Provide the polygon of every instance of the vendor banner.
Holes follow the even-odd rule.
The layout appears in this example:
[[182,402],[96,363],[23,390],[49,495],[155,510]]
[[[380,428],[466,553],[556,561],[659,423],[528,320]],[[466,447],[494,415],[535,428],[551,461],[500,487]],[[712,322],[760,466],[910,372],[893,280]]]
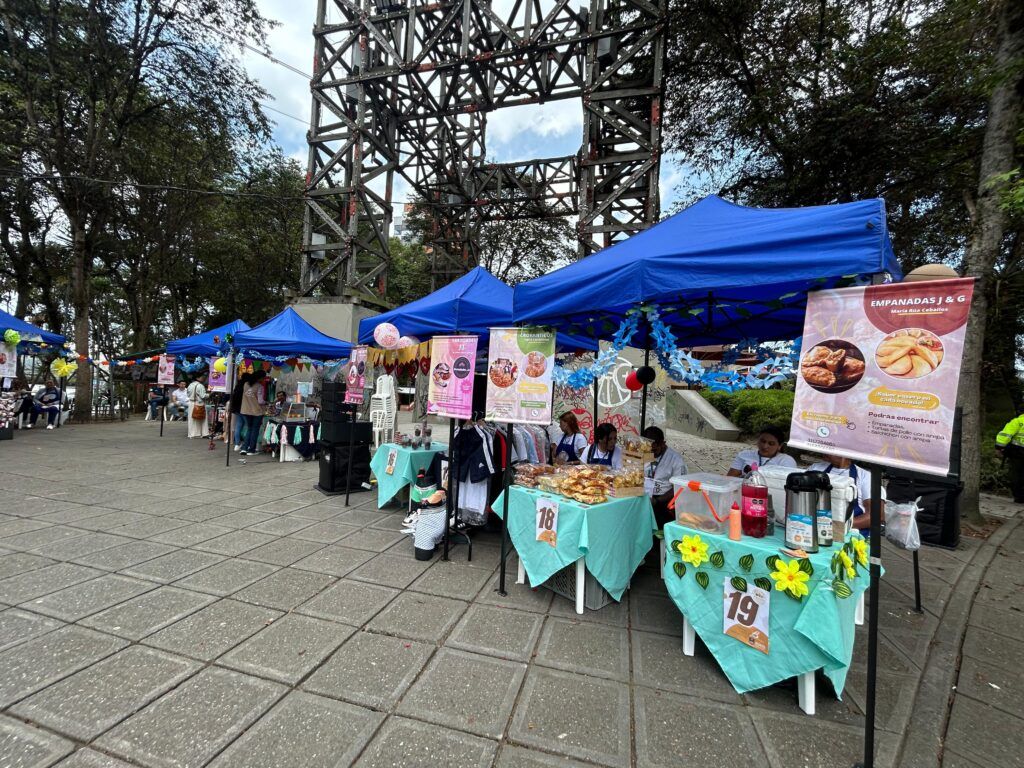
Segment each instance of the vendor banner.
[[17,376],[17,346],[0,342],[0,378],[13,378]]
[[486,420],[499,422],[534,424],[548,426],[551,421],[553,388],[552,377],[555,348],[555,332],[539,328],[491,328],[486,401]]
[[437,336],[433,340],[429,369],[427,414],[464,420],[472,417],[473,385],[478,337],[469,335],[456,336]]
[[967,321],[973,290],[973,278],[886,284],[809,293],[789,444],[794,447],[935,475],[948,474],[956,400]]
[[352,350],[346,376],[346,383],[345,402],[349,404],[363,404],[367,362],[367,346],[356,346]]
[[159,358],[157,383],[163,385],[171,385],[175,384],[175,365],[176,357],[173,355],[161,355]]
[[221,372],[215,370],[215,363],[217,358],[209,358],[208,380],[207,389],[213,392],[227,392],[227,384],[226,379],[227,375],[227,371]]

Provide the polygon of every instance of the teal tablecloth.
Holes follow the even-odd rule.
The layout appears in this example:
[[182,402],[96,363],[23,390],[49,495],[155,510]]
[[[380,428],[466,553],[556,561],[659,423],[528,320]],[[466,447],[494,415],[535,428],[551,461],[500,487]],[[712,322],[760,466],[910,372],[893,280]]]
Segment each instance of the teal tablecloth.
[[[815,573],[806,582],[811,592],[798,601],[775,589],[772,581],[769,620],[769,651],[767,655],[723,633],[723,580],[725,576],[739,575],[752,585],[756,577],[770,577],[766,558],[774,554],[787,561],[793,559],[780,551],[784,546],[781,533],[761,539],[746,537],[735,543],[726,536],[704,533],[673,523],[665,525],[665,539],[669,549],[664,569],[665,583],[670,596],[712,653],[736,690],[740,693],[764,687],[821,668],[833,683],[837,696],[841,695],[852,657],[856,607],[859,596],[869,585],[868,569],[857,566],[858,576],[846,581],[853,593],[841,599],[830,589],[833,578],[831,560],[841,547],[824,548],[809,557]],[[705,562],[697,569],[688,563],[683,578],[676,575],[673,564],[681,561],[678,553],[672,551],[671,542],[696,534],[708,545],[708,554],[721,551],[726,559],[723,568],[715,568],[711,562]],[[698,570],[708,573],[710,582],[706,590],[700,587],[695,577]],[[753,556],[753,567],[748,573],[739,564],[740,558],[748,554]]]
[[[415,482],[418,472],[429,467],[436,453],[446,451],[447,444],[433,442],[430,449],[415,449],[387,443],[378,447],[371,461],[370,466],[377,480],[378,490],[378,506],[382,506],[392,499],[402,488]],[[390,449],[397,449],[397,458],[394,472],[389,475],[385,473]]]
[[[508,528],[511,540],[523,564],[532,586],[539,586],[560,570],[583,557],[587,569],[615,600],[619,600],[629,584],[632,575],[652,546],[652,536],[657,527],[649,498],[644,496],[615,499],[596,505],[581,504],[556,494],[511,485],[509,496],[509,515]],[[536,540],[536,502],[537,498],[548,498],[559,502],[556,548]],[[499,516],[503,515],[503,494],[490,506]]]

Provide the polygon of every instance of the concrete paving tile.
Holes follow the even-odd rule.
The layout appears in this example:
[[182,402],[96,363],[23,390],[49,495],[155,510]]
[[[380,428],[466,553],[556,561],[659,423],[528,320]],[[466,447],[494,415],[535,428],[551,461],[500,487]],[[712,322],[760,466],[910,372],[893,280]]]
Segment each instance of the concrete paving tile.
[[670,598],[649,594],[637,594],[630,597],[631,626],[637,629],[681,636],[682,634],[683,616]]
[[217,537],[232,532],[231,528],[210,523],[196,523],[177,528],[148,537],[153,541],[169,544],[180,547],[188,547]]
[[87,742],[131,715],[197,671],[201,667],[197,662],[139,646],[131,646],[33,695],[11,708],[12,713],[74,738]]
[[322,548],[295,563],[294,567],[306,570],[338,576],[344,576],[351,572],[374,557],[372,552],[345,547],[341,544],[325,546],[319,544]]
[[576,614],[574,601],[568,599],[556,594],[552,601],[549,614],[579,621],[607,624],[618,627],[627,627],[630,616],[629,600],[631,592],[627,591],[618,602],[612,602],[597,610],[586,609],[583,614]]
[[612,766],[629,766],[631,750],[630,719],[630,700],[628,687],[616,682],[534,667],[528,673],[522,694],[516,707],[508,737],[514,741],[539,748]]
[[212,763],[210,768],[332,768],[350,765],[369,740],[383,719],[384,715],[345,703],[301,692],[292,692]]
[[245,530],[237,530],[191,546],[195,549],[235,557],[270,542],[276,538],[268,534]]
[[385,553],[381,553],[374,556],[348,574],[349,578],[401,589],[406,587],[432,565],[431,563]]
[[440,643],[466,610],[468,606],[466,602],[428,595],[406,592],[397,597],[369,623],[368,629],[386,634],[431,642]]
[[36,519],[26,518],[19,518],[9,517],[0,522],[0,543],[7,537],[14,536],[23,533],[43,529],[51,526],[53,523]]
[[512,660],[529,661],[533,653],[544,620],[543,616],[529,612],[477,604],[471,606],[444,644],[447,646]]
[[[670,693],[640,688],[636,694],[636,737],[637,764],[653,767],[676,768],[682,760],[697,765],[713,765],[731,768],[768,764],[748,716],[742,708],[716,704]],[[803,735],[817,732],[816,728]],[[801,761],[792,765],[805,765]]]
[[197,768],[205,764],[268,710],[285,691],[283,686],[218,668],[208,668],[105,734],[96,742],[99,746],[127,759],[136,761],[155,768]]
[[332,586],[301,605],[296,609],[299,613],[340,622],[354,626],[362,626],[380,611],[398,594],[398,590],[342,579]]
[[35,552],[57,560],[65,561],[76,560],[80,557],[131,542],[131,538],[100,532],[92,532],[84,535],[44,546]]
[[381,522],[390,516],[387,514],[382,514],[373,509],[366,509],[348,508],[340,507],[338,516],[333,519],[334,522],[365,527]]
[[146,638],[145,644],[205,661],[211,661],[270,624],[280,616],[281,612],[228,599],[223,599],[204,608]]
[[[802,714],[792,716],[755,710],[750,714],[771,765],[797,765],[809,768],[832,768],[843,765],[852,765],[863,761],[863,727],[843,726],[822,722],[816,723],[813,732],[807,730],[807,716]],[[892,744],[887,745],[880,738],[876,743],[876,756],[892,755]]]
[[88,748],[83,748],[75,752],[69,757],[57,764],[54,768],[134,768],[130,764]]
[[408,588],[415,591],[467,600],[472,600],[488,581],[494,570],[448,561],[438,561]]
[[30,694],[115,652],[127,645],[126,641],[77,626],[67,626],[8,649],[0,654],[0,707],[6,707]]
[[172,587],[162,586],[150,592],[79,621],[84,625],[136,641],[176,622],[213,602],[215,597]]
[[[902,732],[909,718],[916,696],[919,683],[919,675],[905,675],[879,670],[876,682],[876,724],[878,728]],[[861,713],[866,711],[866,663],[862,657],[857,659],[847,675],[843,696],[847,701],[856,705]],[[819,684],[821,688],[820,699],[831,698],[832,686],[825,682]],[[796,708],[797,700],[795,686],[791,700],[794,706],[793,714],[799,714],[800,710]]]
[[112,574],[105,575],[23,603],[24,608],[68,622],[73,622],[154,589],[156,585],[150,582]]
[[358,630],[321,668],[313,673],[302,685],[303,689],[380,710],[390,710],[421,671],[434,650],[433,646]]
[[[313,521],[303,518],[298,518],[287,515],[283,515],[255,525],[248,529],[280,537],[295,533],[313,525]],[[305,537],[297,537],[306,540],[316,541],[314,539],[305,539]]]
[[342,511],[343,507],[321,501],[321,502],[304,507],[288,514],[292,516],[301,517],[318,521],[325,521],[330,520],[335,517]]
[[433,658],[424,672],[401,701],[396,712],[497,740],[503,734],[526,671],[526,664],[446,648],[442,648]]
[[15,605],[103,575],[104,571],[73,564],[59,563],[0,581],[0,602]]
[[506,744],[502,749],[495,763],[495,768],[587,768],[588,764],[576,761],[563,756],[552,755]]
[[244,553],[243,558],[283,566],[291,565],[322,548],[322,544],[315,542],[303,541],[298,539],[281,538]]
[[286,611],[294,608],[322,591],[337,580],[333,577],[289,568],[283,568],[233,595],[236,599]]
[[[966,656],[962,661],[957,683],[957,692],[1009,713],[1019,715],[1024,712],[1024,674],[1019,667],[1012,669]],[[1019,643],[1012,654],[1004,652],[1009,649],[1009,644],[1005,644],[1003,656],[1013,656],[1018,658],[1021,648]]]
[[74,750],[74,744],[57,736],[9,718],[0,716],[0,764],[6,768],[45,768]]
[[121,573],[166,584],[180,579],[186,576],[223,561],[224,557],[215,554],[185,549],[181,549],[142,563],[123,569]]
[[22,574],[48,566],[56,564],[56,560],[27,553],[11,553],[0,556],[0,579]]
[[497,748],[497,742],[416,721],[393,717],[386,722],[355,765],[359,768],[390,768],[397,765],[406,768],[431,768],[438,765],[455,766],[462,768],[485,768],[491,765]]
[[76,524],[80,521],[109,512],[108,508],[80,505],[68,505],[67,508],[58,510],[34,517],[33,520],[44,523],[63,524]]
[[216,520],[220,517],[230,512],[230,510],[216,505],[205,503],[203,505],[175,512],[175,517],[182,520],[190,521],[195,523],[210,522],[216,524]]
[[1008,611],[989,603],[976,603],[972,609],[970,619],[971,625],[1017,640],[1024,638],[1024,611]]
[[216,518],[216,524],[237,529],[243,529],[272,519],[276,516],[267,513],[257,512],[246,509],[228,513],[228,514]]
[[267,502],[258,506],[251,508],[257,512],[263,512],[275,515],[287,513],[300,509],[310,503],[303,500],[294,500],[290,498],[284,498]]
[[390,531],[366,527],[345,537],[343,543],[346,547],[377,552],[383,552],[400,541],[409,537],[397,531]]
[[549,617],[546,621],[537,652],[536,662],[544,666],[628,682],[630,667],[630,653],[628,633],[625,629],[572,620]]
[[297,518],[306,520],[307,526],[290,534],[294,538],[326,544],[332,544],[347,535],[359,530],[357,526],[345,525],[329,521],[314,522],[305,518]]
[[257,562],[231,558],[175,582],[175,586],[221,596],[227,596],[275,572],[279,567]]
[[109,571],[116,571],[151,560],[175,551],[175,547],[158,543],[139,540],[76,558],[75,562]]
[[702,644],[698,644],[696,655],[690,658],[683,654],[682,638],[633,630],[631,634],[634,682],[649,687],[700,696],[728,703],[740,704],[741,698],[732,687],[714,659]]
[[296,614],[287,614],[218,660],[218,664],[240,671],[292,685],[298,682],[337,648],[356,630],[352,627]]
[[190,522],[173,518],[161,517],[150,517],[149,519],[132,523],[108,530],[112,533],[136,539],[146,539],[164,533],[180,529],[188,526]]
[[506,584],[506,596],[498,594],[499,575],[495,575],[490,582],[477,596],[476,602],[491,604],[509,608],[514,608],[544,614],[551,608],[554,595],[551,591],[541,587],[534,589],[527,584],[519,585],[515,583],[516,567],[513,561],[507,575]]
[[43,549],[38,554],[46,554],[45,549],[46,545],[54,544],[61,541],[85,535],[86,531],[72,527],[57,525],[26,532],[6,537],[0,540],[5,548],[18,551],[38,550]]
[[99,531],[106,531],[132,523],[146,521],[150,516],[133,512],[125,511],[114,511],[103,515],[87,518],[76,523],[77,527],[90,530]]
[[1007,653],[1008,644],[1006,638],[988,630],[968,625],[962,648],[963,656],[978,660],[1004,669],[1019,670],[1019,656],[1015,653]]
[[61,622],[32,613],[13,608],[0,611],[0,652],[28,640],[56,629],[63,625]]

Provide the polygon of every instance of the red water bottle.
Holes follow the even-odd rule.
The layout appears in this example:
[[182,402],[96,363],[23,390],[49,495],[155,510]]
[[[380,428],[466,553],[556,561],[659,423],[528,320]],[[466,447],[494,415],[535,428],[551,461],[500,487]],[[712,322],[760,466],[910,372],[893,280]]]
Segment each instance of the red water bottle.
[[742,531],[744,535],[759,538],[766,536],[768,523],[768,490],[767,483],[763,475],[759,471],[755,463],[742,485]]

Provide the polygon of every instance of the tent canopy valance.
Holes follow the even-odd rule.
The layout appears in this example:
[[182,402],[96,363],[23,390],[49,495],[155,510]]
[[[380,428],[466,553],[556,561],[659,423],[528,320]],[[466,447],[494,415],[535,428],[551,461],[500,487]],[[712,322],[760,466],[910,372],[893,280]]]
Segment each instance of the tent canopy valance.
[[[802,333],[807,291],[850,284],[878,273],[902,276],[887,230],[884,200],[874,199],[842,204],[785,209],[747,208],[711,195],[643,232],[580,261],[515,287],[513,313],[516,324],[554,325],[561,330],[608,338],[632,309],[644,304],[658,304],[662,319],[686,346],[735,342],[743,337],[769,341],[791,339]],[[650,328],[642,323],[632,345],[645,345]]]
[[2,340],[4,331],[13,330],[20,335],[22,344],[45,344],[53,346],[62,346],[66,341],[66,337],[37,327],[6,312],[0,310],[0,340]]
[[[229,323],[195,335],[169,342],[166,347],[166,353],[180,355],[194,355],[206,357],[222,354],[227,348],[227,336],[234,336],[243,331],[250,330],[250,326],[241,319],[238,319]],[[219,340],[214,342],[215,337]]]
[[314,359],[325,360],[343,359],[349,356],[352,345],[348,342],[327,335],[318,330],[301,317],[292,307],[287,307],[284,311],[252,329],[235,333],[232,346],[239,354],[244,355],[250,351],[264,355],[273,356],[292,355],[297,356],[304,355]]

